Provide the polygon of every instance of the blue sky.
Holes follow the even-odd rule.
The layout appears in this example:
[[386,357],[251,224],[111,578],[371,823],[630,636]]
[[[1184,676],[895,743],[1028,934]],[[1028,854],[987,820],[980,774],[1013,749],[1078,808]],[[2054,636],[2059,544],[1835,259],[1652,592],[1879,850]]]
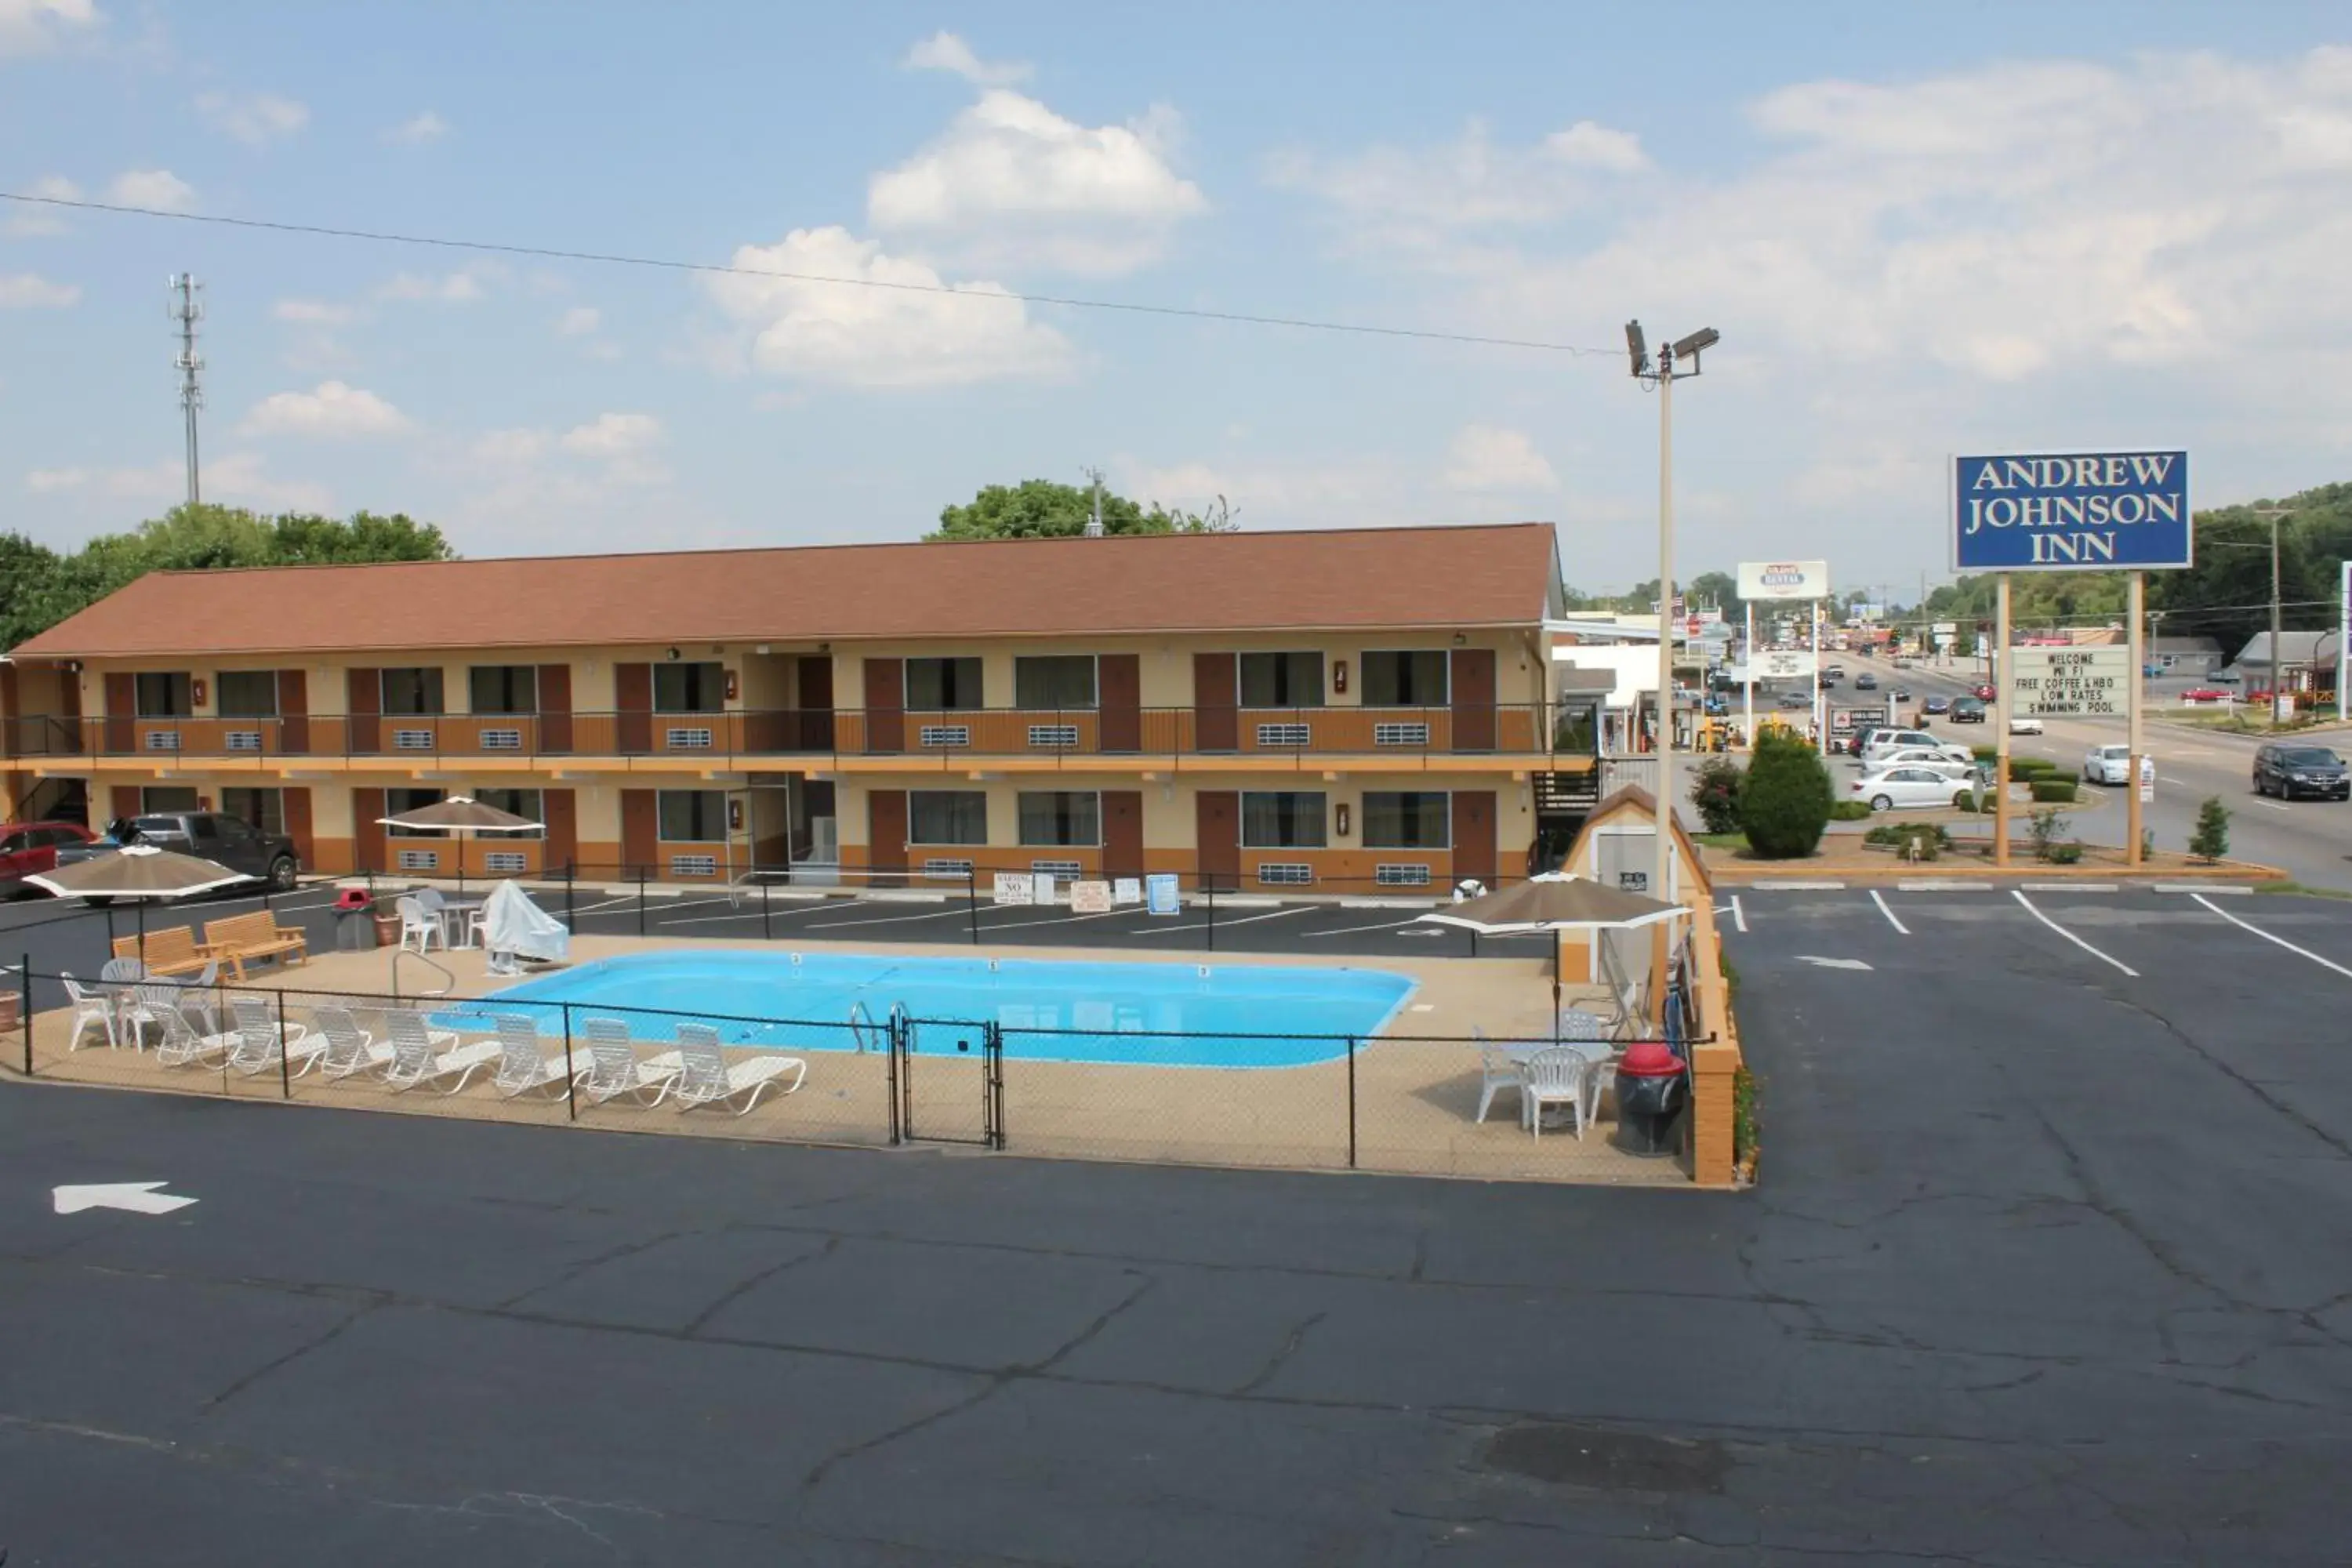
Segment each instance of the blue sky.
[[163,278],[192,269],[207,283],[207,497],[264,507],[402,510],[439,521],[467,554],[909,538],[982,483],[1101,468],[1126,491],[1191,508],[1223,492],[1248,528],[1553,518],[1571,582],[1616,586],[1654,572],[1655,410],[1616,352],[1629,314],[1662,335],[1714,324],[1726,341],[1676,400],[1682,558],[1691,572],[1748,557],[1826,554],[1841,582],[1912,592],[1943,569],[1943,461],[1952,450],[2179,443],[2193,450],[2201,504],[2352,476],[2352,30],[2340,5],[2132,4],[1047,6],[131,4],[128,0],[0,0],[0,187],[212,214],[782,269],[1535,339],[1605,351],[1591,356],[1384,340],[783,281],[439,251],[0,205],[0,520],[59,545],[160,512],[182,485]]

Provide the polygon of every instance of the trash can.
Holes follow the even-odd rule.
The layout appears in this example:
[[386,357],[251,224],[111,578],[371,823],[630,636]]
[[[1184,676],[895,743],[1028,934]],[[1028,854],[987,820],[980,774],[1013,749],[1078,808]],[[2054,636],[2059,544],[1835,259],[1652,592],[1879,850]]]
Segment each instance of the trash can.
[[1662,1042],[1645,1041],[1632,1045],[1616,1065],[1614,1078],[1619,1129],[1616,1145],[1626,1152],[1650,1157],[1664,1157],[1674,1152],[1666,1135],[1687,1100],[1687,1065]]
[[348,888],[341,890],[333,906],[336,928],[336,947],[341,951],[369,951],[379,945],[380,929],[373,912],[372,897],[365,889]]

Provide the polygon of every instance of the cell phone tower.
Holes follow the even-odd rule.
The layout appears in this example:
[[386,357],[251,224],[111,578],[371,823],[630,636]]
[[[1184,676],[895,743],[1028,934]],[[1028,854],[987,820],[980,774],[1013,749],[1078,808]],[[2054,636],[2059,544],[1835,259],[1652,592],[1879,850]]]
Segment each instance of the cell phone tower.
[[185,456],[187,502],[191,507],[200,502],[198,416],[203,405],[201,374],[205,363],[197,350],[198,324],[204,317],[203,286],[192,274],[183,273],[170,277],[168,315],[177,324],[180,346],[173,363],[181,374],[180,398],[185,419]]

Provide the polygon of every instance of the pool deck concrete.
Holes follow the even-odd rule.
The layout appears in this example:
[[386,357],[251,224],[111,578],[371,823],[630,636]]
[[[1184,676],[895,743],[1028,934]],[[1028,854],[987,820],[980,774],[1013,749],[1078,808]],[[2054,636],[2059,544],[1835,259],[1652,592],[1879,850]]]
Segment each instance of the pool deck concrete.
[[[1300,1067],[1229,1069],[1026,1060],[1007,1056],[1003,1097],[1007,1150],[1012,1155],[1300,1169],[1358,1170],[1505,1180],[1675,1186],[1690,1180],[1682,1160],[1637,1158],[1614,1147],[1607,1117],[1587,1136],[1521,1130],[1514,1095],[1503,1095],[1484,1124],[1473,1121],[1481,1080],[1474,1028],[1499,1040],[1549,1037],[1551,989],[1549,961],[1532,956],[1351,960],[1344,966],[1404,974],[1418,987],[1383,1031],[1346,1058]],[[151,1052],[94,1045],[68,1050],[69,1010],[40,1014],[34,1033],[34,1076],[43,1079],[499,1121],[804,1142],[887,1146],[890,1128],[887,1058],[882,1052],[807,1051],[808,1079],[797,1094],[763,1099],[749,1115],[584,1102],[561,1089],[507,1100],[479,1078],[456,1095],[423,1089],[394,1094],[363,1075],[341,1081],[160,1067]],[[360,1026],[383,1037],[381,998],[446,984],[411,954],[324,952],[304,965],[253,975],[249,987],[281,992],[289,1022],[336,994],[350,994]],[[975,1142],[982,1130],[980,1058],[938,1028],[924,1030],[903,1091],[915,1136],[923,1142]],[[781,956],[776,944],[709,940],[582,936],[572,942],[574,962],[663,950],[717,948]],[[1099,949],[891,943],[895,954],[1103,962]],[[486,973],[484,953],[462,950],[432,957],[454,976],[453,996],[479,997],[512,983]],[[1120,953],[1121,962],[1243,967],[1309,963],[1297,955]],[[803,941],[793,952],[870,954],[870,943]],[[1569,1001],[1600,994],[1591,987],[1568,987]]]

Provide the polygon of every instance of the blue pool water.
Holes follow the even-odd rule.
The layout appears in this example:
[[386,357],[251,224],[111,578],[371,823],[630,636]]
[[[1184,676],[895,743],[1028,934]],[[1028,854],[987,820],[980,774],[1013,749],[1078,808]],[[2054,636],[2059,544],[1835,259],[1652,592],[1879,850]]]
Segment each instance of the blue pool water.
[[[574,1024],[590,1016],[622,1016],[640,1040],[667,1040],[679,1019],[713,1021],[730,1044],[803,1050],[856,1050],[861,1043],[846,1026],[855,1012],[885,1026],[895,1005],[917,1019],[996,1023],[1003,1026],[1007,1058],[1221,1067],[1293,1067],[1345,1054],[1345,1037],[1374,1035],[1415,989],[1412,981],[1391,973],[1340,967],[1114,963],[941,957],[772,953],[683,950],[606,958],[538,978],[441,1013],[444,1023],[483,1028],[485,1015],[516,1010],[537,1016],[542,1035],[560,1034],[566,1003]],[[952,1031],[919,1026],[918,1049]],[[876,1049],[879,1027],[862,1043]]]

